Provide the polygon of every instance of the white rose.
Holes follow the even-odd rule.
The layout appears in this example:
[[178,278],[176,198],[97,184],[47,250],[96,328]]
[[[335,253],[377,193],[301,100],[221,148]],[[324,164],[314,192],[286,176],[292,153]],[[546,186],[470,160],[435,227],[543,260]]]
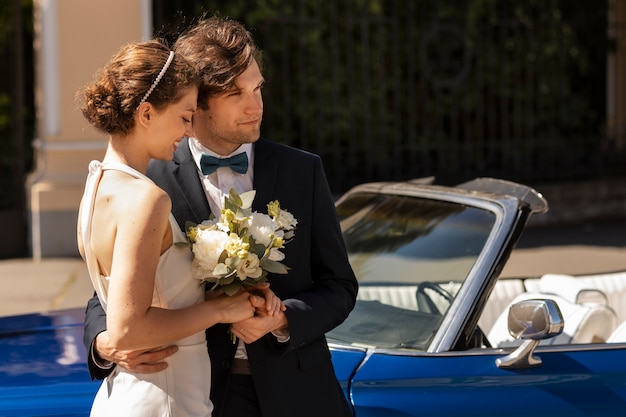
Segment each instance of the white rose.
[[277,224],[278,222],[279,227],[285,230],[289,230],[293,229],[297,225],[297,221],[293,215],[289,212],[284,210],[281,210],[278,217],[276,219]]
[[270,216],[254,212],[249,219],[249,231],[256,243],[261,244],[267,247],[271,242],[271,237],[276,233],[277,226]]
[[263,272],[260,266],[260,261],[257,255],[253,253],[248,253],[247,259],[242,259],[237,266],[237,275],[239,279],[243,281],[248,277],[253,278],[259,278]]
[[202,270],[198,272],[212,276],[212,272],[215,268],[229,238],[227,234],[221,231],[217,230],[199,229],[196,239],[192,249],[194,256],[194,267]]
[[268,257],[269,260],[274,261],[280,262],[280,261],[284,260],[285,256],[283,252],[282,252],[277,248],[271,248]]

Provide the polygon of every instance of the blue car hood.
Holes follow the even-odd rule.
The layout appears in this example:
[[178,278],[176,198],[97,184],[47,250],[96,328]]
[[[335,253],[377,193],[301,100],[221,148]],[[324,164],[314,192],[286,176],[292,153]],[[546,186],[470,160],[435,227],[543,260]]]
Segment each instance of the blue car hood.
[[30,416],[41,415],[43,409],[47,415],[84,416],[88,414],[95,393],[100,386],[100,382],[91,382],[86,363],[86,351],[82,343],[84,311],[76,309],[37,314],[31,314],[0,318],[0,414],[4,416]]

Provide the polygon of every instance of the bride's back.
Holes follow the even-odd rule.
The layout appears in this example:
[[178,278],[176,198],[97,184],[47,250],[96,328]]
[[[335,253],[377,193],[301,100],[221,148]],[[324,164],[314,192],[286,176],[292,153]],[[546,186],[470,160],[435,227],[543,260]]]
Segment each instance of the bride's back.
[[[103,174],[97,189],[91,222],[91,236],[89,236],[91,249],[97,260],[102,274],[110,277],[116,239],[119,239],[118,230],[122,230],[126,227],[133,227],[137,231],[136,239],[143,240],[140,230],[146,222],[155,222],[154,214],[165,199],[169,204],[169,198],[165,192],[152,183],[143,179],[134,177],[126,173],[114,170],[106,170]],[[171,230],[168,226],[167,216],[162,216],[162,227],[164,231],[161,241],[160,254],[166,251],[172,244],[172,237]],[[124,243],[118,241],[118,250],[123,250]],[[78,242],[82,242],[82,233],[80,229]],[[151,242],[142,242],[147,245]],[[81,213],[83,204],[81,201]]]

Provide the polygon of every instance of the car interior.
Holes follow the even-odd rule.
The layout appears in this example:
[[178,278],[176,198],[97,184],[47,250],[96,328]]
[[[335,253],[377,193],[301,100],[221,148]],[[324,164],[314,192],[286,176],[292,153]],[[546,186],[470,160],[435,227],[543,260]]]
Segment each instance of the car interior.
[[[601,343],[626,343],[626,305],[620,301],[626,297],[626,272],[616,273],[578,277],[555,274],[547,274],[538,278],[506,278],[498,280],[484,308],[478,323],[476,336],[460,350],[482,347],[504,348],[518,346],[524,342],[511,336],[508,327],[508,316],[511,306],[524,300],[547,299],[555,301],[563,318],[564,330],[556,336],[541,340],[538,345],[559,345]],[[330,333],[339,340],[383,348],[412,349],[424,350],[441,323],[446,312],[463,283],[456,281],[434,283],[429,281],[416,284],[383,282],[379,283],[364,283],[360,285],[357,305],[349,322]]]
[[507,316],[510,305],[525,299],[552,299],[557,303],[564,320],[564,329],[561,335],[541,341],[540,345],[553,345],[595,343],[626,343],[626,304],[622,302],[626,294],[626,273],[618,272],[609,274],[587,275],[578,277],[558,274],[546,274],[538,278],[516,279],[500,279],[496,284],[487,302],[478,326],[484,329],[492,346],[499,347],[518,345],[521,341],[514,341],[507,329]]

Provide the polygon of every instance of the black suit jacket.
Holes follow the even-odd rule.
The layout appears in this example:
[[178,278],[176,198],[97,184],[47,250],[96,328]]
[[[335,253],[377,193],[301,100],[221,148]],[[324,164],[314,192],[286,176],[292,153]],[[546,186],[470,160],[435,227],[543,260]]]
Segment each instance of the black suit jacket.
[[[349,264],[333,201],[320,158],[313,154],[265,140],[260,138],[254,145],[254,188],[257,192],[252,209],[266,213],[266,203],[279,199],[282,208],[291,212],[298,221],[294,239],[284,248],[285,262],[291,269],[287,275],[269,275],[270,287],[286,304],[291,338],[286,344],[279,344],[271,334],[246,347],[253,378],[263,415],[275,417],[288,416],[348,416],[353,415],[336,380],[324,334],[345,320],[354,306],[357,290],[356,280]],[[198,223],[209,218],[210,209],[199,179],[195,163],[185,139],[179,146],[171,162],[152,160],[146,174],[170,195],[172,202],[172,211],[182,230],[188,221]],[[230,365],[236,348],[230,339],[227,325],[217,325],[207,329],[208,348],[212,364],[212,397],[215,407],[214,415],[219,416],[224,394],[228,387]],[[86,314],[85,341],[88,349],[97,334],[106,328],[105,315],[95,296],[89,302]],[[107,376],[90,362],[92,377],[101,378]]]

